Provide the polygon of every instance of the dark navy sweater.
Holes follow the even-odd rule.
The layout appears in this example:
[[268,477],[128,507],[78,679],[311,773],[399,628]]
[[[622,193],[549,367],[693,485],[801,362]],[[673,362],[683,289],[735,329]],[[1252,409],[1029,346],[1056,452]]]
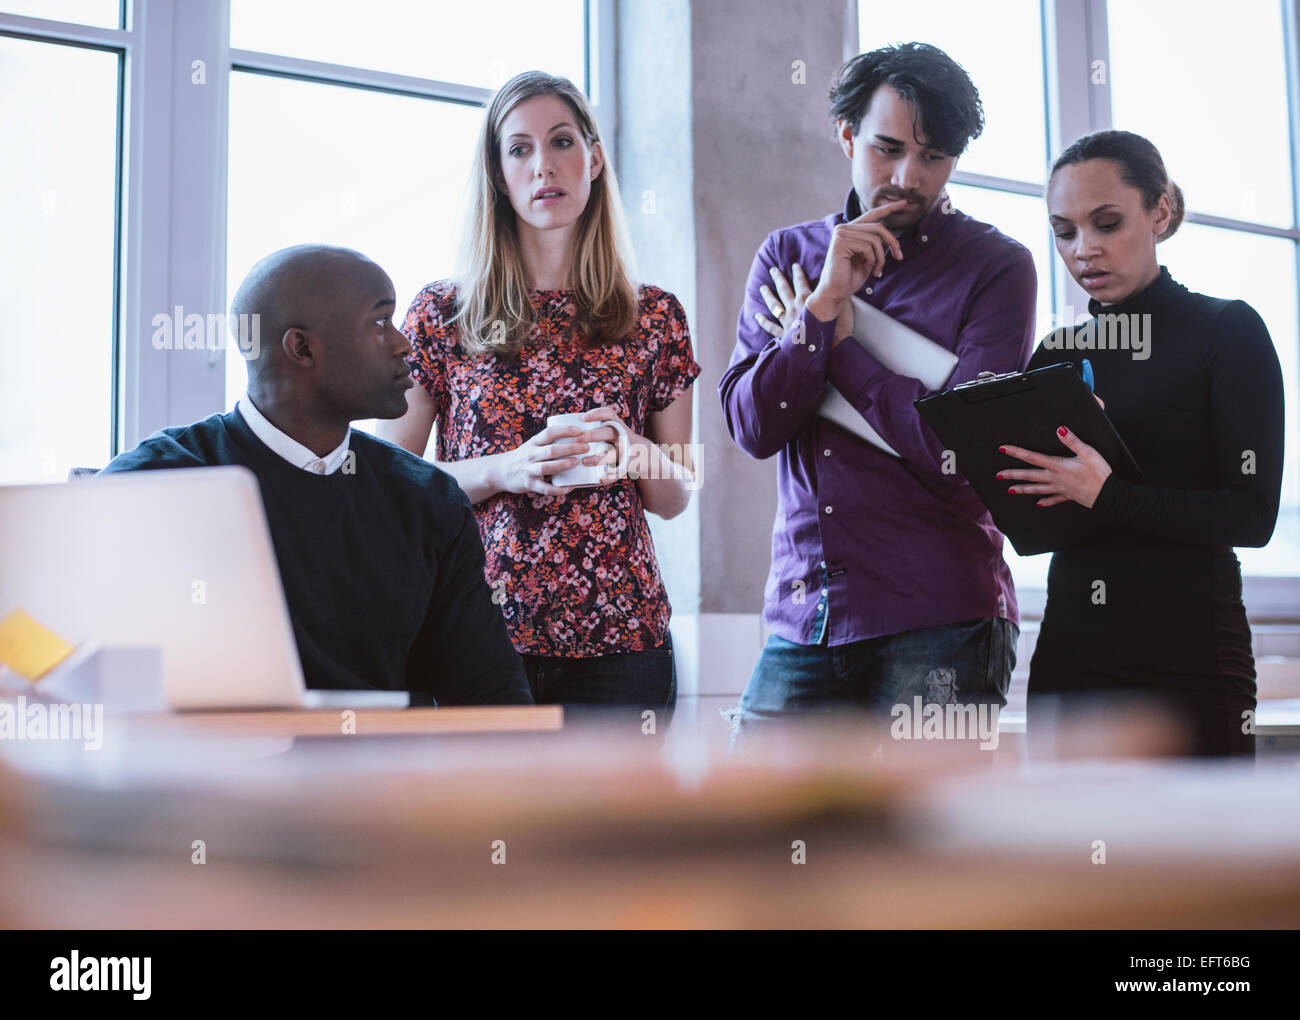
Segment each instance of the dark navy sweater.
[[415,703],[464,704],[532,704],[524,672],[484,578],[484,552],[468,498],[449,474],[392,444],[354,430],[350,440],[351,462],[332,474],[318,475],[290,464],[260,441],[236,410],[188,426],[163,429],[112,461],[104,472],[241,464],[257,476],[308,688],[409,690]]

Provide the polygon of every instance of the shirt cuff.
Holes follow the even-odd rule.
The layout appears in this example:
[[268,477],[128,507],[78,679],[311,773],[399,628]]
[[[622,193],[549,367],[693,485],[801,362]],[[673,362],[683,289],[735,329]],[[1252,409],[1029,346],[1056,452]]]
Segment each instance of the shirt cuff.
[[811,360],[817,358],[824,367],[825,358],[829,355],[834,332],[835,322],[823,322],[805,307],[801,311],[800,316],[783,335],[780,339],[780,344],[784,352],[793,356],[806,355]]

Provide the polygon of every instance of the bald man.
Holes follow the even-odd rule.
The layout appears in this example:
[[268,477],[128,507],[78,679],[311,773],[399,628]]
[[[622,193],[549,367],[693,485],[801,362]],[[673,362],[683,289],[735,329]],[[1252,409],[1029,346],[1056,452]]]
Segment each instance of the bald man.
[[232,304],[232,327],[244,315],[257,315],[263,344],[248,364],[249,390],[230,413],[159,431],[111,462],[102,472],[237,464],[252,470],[258,478],[307,684],[311,688],[408,690],[414,704],[531,704],[526,677],[485,581],[483,548],[468,499],[452,477],[424,459],[349,426],[356,419],[400,417],[406,411],[410,342],[392,323],[396,292],[385,271],[361,254],[342,248],[303,244],[276,252],[261,260],[243,281]]

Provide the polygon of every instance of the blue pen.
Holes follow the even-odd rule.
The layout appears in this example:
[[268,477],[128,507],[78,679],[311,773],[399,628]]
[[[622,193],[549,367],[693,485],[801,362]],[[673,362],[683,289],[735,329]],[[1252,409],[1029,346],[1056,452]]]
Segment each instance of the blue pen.
[[1082,361],[1082,377],[1091,392],[1094,390],[1094,377],[1092,367],[1089,360],[1085,358]]

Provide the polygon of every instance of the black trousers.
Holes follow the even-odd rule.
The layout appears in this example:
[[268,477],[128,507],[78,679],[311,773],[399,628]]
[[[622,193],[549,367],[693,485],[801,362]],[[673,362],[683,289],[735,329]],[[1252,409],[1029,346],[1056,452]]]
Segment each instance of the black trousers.
[[667,728],[676,702],[677,684],[671,637],[666,637],[662,645],[645,650],[582,658],[522,655],[526,675],[537,704],[563,704],[568,720],[611,722],[635,726],[642,733],[661,733]]

